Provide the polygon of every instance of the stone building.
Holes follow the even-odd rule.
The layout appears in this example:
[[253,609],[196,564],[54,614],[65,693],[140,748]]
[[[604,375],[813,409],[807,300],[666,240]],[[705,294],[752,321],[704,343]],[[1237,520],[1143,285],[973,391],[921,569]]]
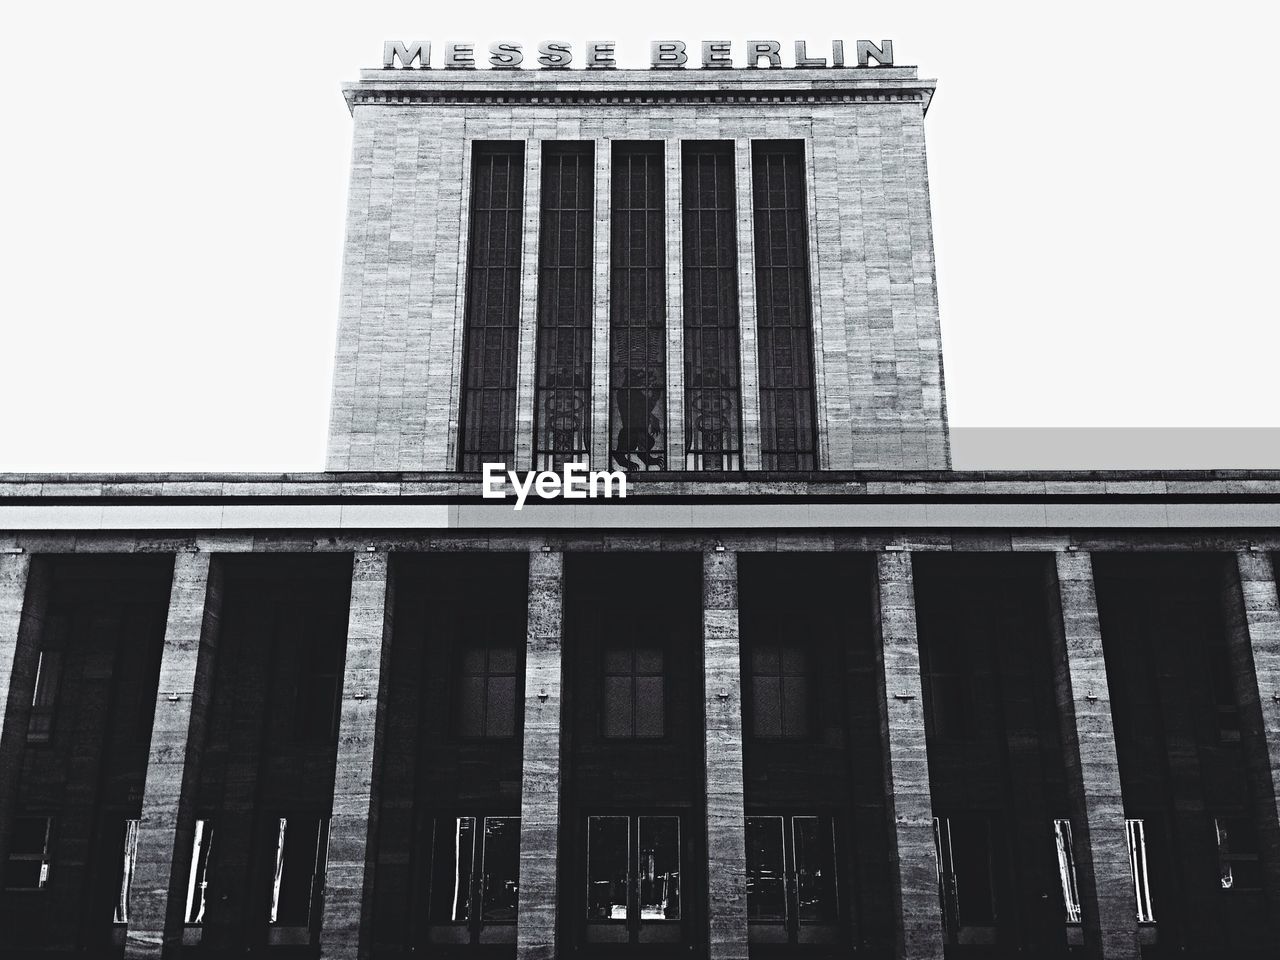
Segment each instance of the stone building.
[[[1280,473],[979,473],[950,471],[924,141],[932,84],[905,66],[843,68],[730,70],[370,70],[345,90],[354,120],[354,148],[327,472],[309,475],[0,475],[0,956],[559,957],[1273,957],[1280,935],[1280,623],[1273,559],[1280,542]],[[481,467],[552,471],[574,462],[627,473],[626,499],[484,498]]]

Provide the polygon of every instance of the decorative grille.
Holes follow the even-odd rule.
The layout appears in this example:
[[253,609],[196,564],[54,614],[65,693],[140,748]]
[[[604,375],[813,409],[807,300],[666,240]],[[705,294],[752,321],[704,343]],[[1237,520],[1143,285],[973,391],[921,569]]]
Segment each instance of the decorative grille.
[[467,272],[461,417],[460,466],[463,471],[479,471],[484,462],[514,463],[519,322],[519,307],[524,148],[520,142],[476,142],[473,147],[469,248]]
[[733,143],[725,141],[691,141],[683,143],[683,255],[686,470],[727,471],[741,469],[742,451],[736,213]]
[[613,143],[611,231],[610,434],[612,463],[629,471],[665,469],[666,428],[664,155],[662,142],[617,142]]
[[813,363],[803,144],[799,141],[757,141],[753,143],[753,190],[760,382],[762,465],[765,470],[816,470],[816,419],[814,410]]
[[537,356],[535,410],[535,469],[558,470],[568,461],[589,462],[593,235],[593,143],[549,142],[543,144],[539,255]]

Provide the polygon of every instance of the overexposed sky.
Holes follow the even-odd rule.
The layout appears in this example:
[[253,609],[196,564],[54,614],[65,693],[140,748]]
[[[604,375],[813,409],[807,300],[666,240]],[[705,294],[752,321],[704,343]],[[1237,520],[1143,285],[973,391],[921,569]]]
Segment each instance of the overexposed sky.
[[[7,95],[0,163],[0,358],[5,386],[0,414],[0,470],[305,470],[323,467],[352,124],[338,86],[379,63],[384,39],[490,40],[617,40],[620,67],[644,67],[649,39],[762,39],[828,41],[894,40],[896,60],[940,82],[926,122],[949,410],[953,427],[1280,427],[1280,317],[1276,289],[1280,213],[1273,57],[1280,14],[1263,3],[842,3],[682,2],[526,4],[335,3],[226,0],[220,3],[29,3],[7,9],[0,39],[0,70]],[[1081,467],[1107,466],[1105,454],[1083,449]]]

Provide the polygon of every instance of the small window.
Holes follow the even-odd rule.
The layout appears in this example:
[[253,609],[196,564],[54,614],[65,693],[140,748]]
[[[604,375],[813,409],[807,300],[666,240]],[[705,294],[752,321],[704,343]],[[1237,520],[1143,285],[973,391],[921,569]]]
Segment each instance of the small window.
[[204,923],[213,832],[211,820],[197,818],[193,835],[192,852],[185,903],[184,920],[187,925],[199,925]]
[[38,657],[27,735],[27,743],[48,743],[52,740],[54,716],[62,663],[61,651],[41,650]]
[[829,816],[747,816],[746,821],[747,851],[747,911],[749,921],[756,923],[834,924],[838,917],[834,823]]
[[297,689],[296,734],[299,743],[326,743],[332,740],[337,730],[346,638],[338,631],[324,631],[317,635],[313,646],[303,646]]
[[1262,889],[1262,881],[1256,833],[1252,820],[1246,817],[1219,817],[1214,819],[1220,871],[1220,886],[1222,890],[1243,891],[1256,891]]
[[1141,923],[1154,923],[1156,919],[1150,881],[1147,854],[1147,843],[1145,831],[1145,821],[1141,819],[1126,819],[1126,833],[1136,900],[1137,920]]
[[810,735],[809,663],[806,650],[798,644],[757,644],[752,647],[750,656],[752,733],[759,739],[803,739]]
[[462,816],[437,819],[430,913],[432,923],[477,926],[492,924],[514,924],[518,908],[520,818],[504,816]]
[[1081,923],[1082,915],[1078,888],[1071,823],[1068,819],[1055,819],[1053,823],[1061,892],[1063,901],[1066,923]]
[[6,890],[42,890],[48,885],[50,873],[50,841],[52,829],[52,817],[21,816],[14,819],[10,849],[4,874]]
[[655,647],[626,647],[606,650],[604,656],[604,736],[611,738],[653,739],[665,736],[665,683],[663,650]]
[[310,927],[318,918],[323,892],[323,882],[328,839],[328,818],[314,816],[293,816],[278,818],[274,874],[269,915],[270,925],[284,927]]
[[519,656],[516,645],[471,646],[462,651],[458,686],[456,724],[458,735],[465,738],[510,738],[515,735],[518,698]]
[[123,843],[121,873],[113,919],[115,924],[127,924],[130,917],[130,898],[131,886],[137,862],[140,820],[135,818],[125,819],[123,826]]
[[979,817],[950,818],[938,816],[935,820],[935,842],[939,874],[939,886],[944,927],[954,934],[962,926],[987,925],[995,923],[996,913],[991,863],[990,821]]

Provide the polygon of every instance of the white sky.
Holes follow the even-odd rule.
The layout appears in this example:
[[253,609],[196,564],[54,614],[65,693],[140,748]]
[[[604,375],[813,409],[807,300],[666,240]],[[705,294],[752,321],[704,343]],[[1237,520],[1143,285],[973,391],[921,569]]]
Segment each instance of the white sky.
[[[897,60],[940,82],[926,122],[949,410],[953,427],[1280,427],[1276,225],[1280,214],[1273,60],[1280,15],[1263,3],[809,3],[797,2],[546,4],[235,2],[218,3],[25,3],[6,8],[0,63],[7,101],[0,164],[0,352],[5,386],[0,414],[0,470],[320,469],[323,465],[352,124],[338,87],[380,61],[383,39],[490,40],[615,39],[622,67],[646,67],[649,39],[780,39],[893,41]],[[1085,442],[1080,467],[1110,465]],[[1280,468],[1280,443],[1261,457]]]

